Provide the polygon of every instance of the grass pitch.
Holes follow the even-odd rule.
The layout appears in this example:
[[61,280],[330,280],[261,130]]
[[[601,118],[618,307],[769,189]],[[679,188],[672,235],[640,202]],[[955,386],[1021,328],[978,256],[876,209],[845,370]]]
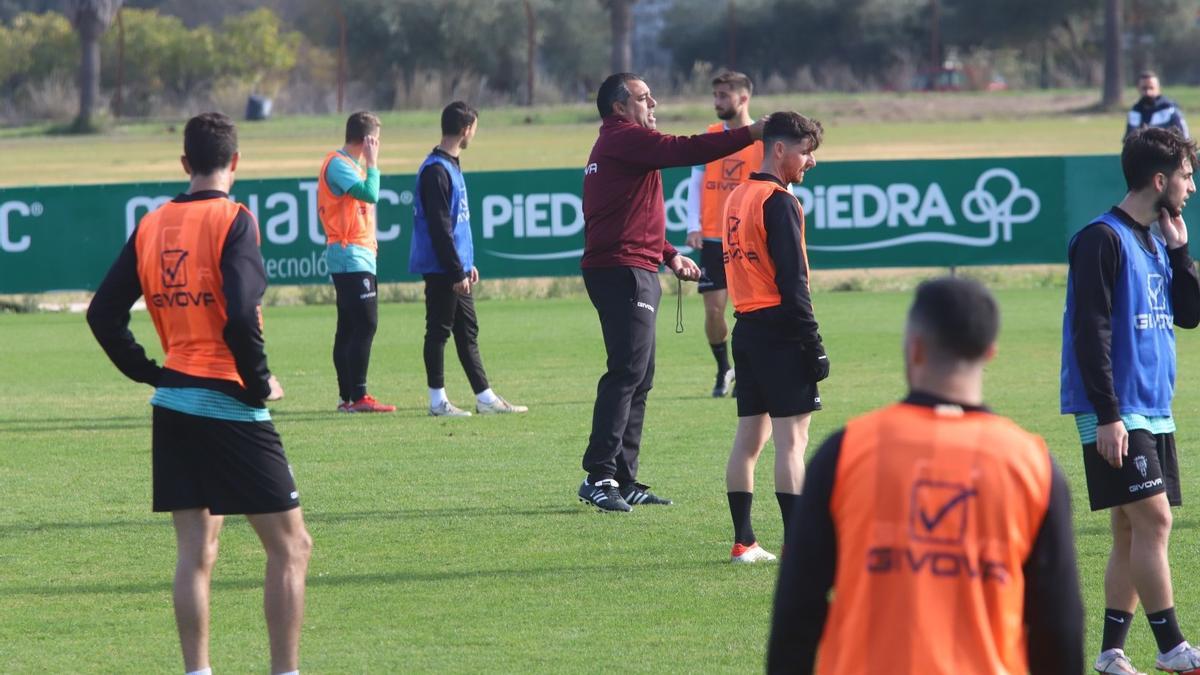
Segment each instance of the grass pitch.
[[[585,299],[480,302],[481,348],[494,387],[504,396],[532,407],[528,416],[447,420],[427,418],[421,358],[422,308],[417,304],[384,304],[372,364],[372,390],[402,408],[394,416],[337,415],[330,351],[335,313],[331,306],[266,309],[269,361],[288,393],[272,410],[296,474],[314,543],[301,660],[306,672],[578,672],[607,666],[633,672],[750,672],[760,669],[777,566],[731,567],[727,562],[731,534],[722,474],[735,424],[734,403],[708,398],[713,366],[703,338],[701,302],[688,296],[686,334],[674,335],[672,321],[660,320],[656,385],[649,402],[641,476],[677,505],[638,508],[630,515],[598,514],[574,499],[603,349],[594,312]],[[0,315],[5,344],[0,384],[0,672],[169,672],[181,667],[169,597],[175,550],[168,516],[150,513],[149,389],[126,381],[105,359],[78,314]],[[1056,414],[1061,289],[1000,291],[1004,315],[1000,355],[988,371],[987,399],[995,409],[1045,437],[1070,477],[1075,494],[1076,531],[1093,654],[1098,644],[1108,519],[1087,511],[1077,439],[1071,421]],[[813,425],[813,447],[849,417],[902,396],[899,332],[908,292],[823,293],[816,301],[833,368]],[[221,672],[262,672],[268,666],[260,587],[265,557],[243,518],[227,518],[213,589],[212,664]],[[1181,331],[1177,414],[1186,503],[1200,499],[1197,336]],[[1195,505],[1177,510],[1172,554],[1177,603],[1185,634],[1200,635],[1200,588],[1189,582],[1200,570]],[[781,536],[768,449],[760,465],[755,524],[765,547],[777,551]],[[1136,662],[1147,668],[1155,652],[1148,625],[1139,613],[1128,648]],[[453,401],[469,403],[469,388],[450,355],[448,389]],[[136,315],[134,331],[154,351],[158,342],[144,313]],[[667,295],[661,307],[669,317],[674,299]]]

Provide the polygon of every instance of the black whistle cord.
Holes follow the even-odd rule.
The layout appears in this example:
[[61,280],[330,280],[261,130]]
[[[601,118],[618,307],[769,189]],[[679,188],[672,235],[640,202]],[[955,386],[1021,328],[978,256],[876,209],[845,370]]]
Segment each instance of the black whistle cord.
[[677,279],[677,308],[676,325],[675,330],[676,334],[680,334],[684,332],[683,317],[682,283],[682,282],[678,277]]

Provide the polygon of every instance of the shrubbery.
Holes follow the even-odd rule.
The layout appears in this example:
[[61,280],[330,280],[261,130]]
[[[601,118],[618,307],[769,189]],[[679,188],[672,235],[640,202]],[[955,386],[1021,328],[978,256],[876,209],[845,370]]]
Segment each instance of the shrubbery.
[[[229,16],[216,26],[186,27],[180,19],[151,10],[126,8],[102,40],[101,90],[111,96],[120,80],[122,98],[120,114],[134,116],[161,114],[218,97],[222,89],[259,92],[274,96],[288,80],[301,59],[302,35],[285,29],[278,15],[266,8]],[[57,106],[44,100],[48,91],[62,90],[63,110],[72,110],[75,95],[72,88],[80,57],[79,41],[68,20],[61,14],[50,12],[39,14],[25,13],[15,16],[7,25],[0,24],[0,100],[8,101],[7,110],[0,110],[7,117],[25,118],[55,115]],[[331,57],[309,46],[304,51],[306,65],[325,64]]]

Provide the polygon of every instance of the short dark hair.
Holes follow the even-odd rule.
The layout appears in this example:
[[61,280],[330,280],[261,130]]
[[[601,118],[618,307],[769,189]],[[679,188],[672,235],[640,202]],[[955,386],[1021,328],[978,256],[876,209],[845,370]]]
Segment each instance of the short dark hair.
[[927,338],[935,359],[963,361],[976,361],[983,357],[995,341],[999,331],[1000,319],[998,306],[991,292],[980,281],[959,277],[942,277],[922,282],[918,287],[908,315],[909,324]]
[[735,89],[745,90],[748,94],[753,92],[753,84],[749,76],[737,71],[724,71],[713,78],[711,83],[713,87],[721,85],[728,85]]
[[200,175],[210,175],[229,166],[238,150],[237,128],[231,118],[221,112],[205,112],[189,119],[184,129],[184,154],[193,173]]
[[613,114],[613,103],[618,102],[627,103],[631,93],[627,85],[630,81],[643,80],[642,76],[629,72],[623,72],[609,75],[600,86],[597,94],[596,103],[601,119],[606,118]]
[[1159,173],[1169,175],[1182,167],[1184,160],[1188,160],[1194,167],[1196,163],[1197,144],[1194,140],[1185,138],[1174,128],[1148,127],[1134,131],[1125,141],[1121,155],[1121,164],[1128,190],[1135,191],[1144,189],[1151,185],[1154,176]]
[[1147,69],[1142,71],[1138,74],[1137,81],[1152,78],[1158,78],[1156,71]]
[[783,111],[770,114],[764,126],[763,137],[764,148],[769,148],[775,141],[783,141],[787,143],[798,143],[807,138],[812,140],[812,150],[816,150],[820,145],[823,138],[823,126],[818,120],[809,118],[797,112],[791,111]]
[[345,137],[345,143],[360,143],[368,136],[376,134],[381,127],[380,119],[373,113],[366,111],[359,111],[350,115],[346,122]]
[[455,136],[460,134],[468,127],[478,119],[478,112],[466,103],[462,101],[454,101],[444,108],[441,115],[441,130],[443,136]]

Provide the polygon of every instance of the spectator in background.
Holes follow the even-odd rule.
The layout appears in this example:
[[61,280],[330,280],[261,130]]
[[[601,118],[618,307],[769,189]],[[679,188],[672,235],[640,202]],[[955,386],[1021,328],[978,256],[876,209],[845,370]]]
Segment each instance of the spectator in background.
[[1190,138],[1189,129],[1177,104],[1172,100],[1162,95],[1159,80],[1155,72],[1147,70],[1139,74],[1137,85],[1140,97],[1129,112],[1124,138],[1128,138],[1136,130],[1148,127],[1177,129],[1184,138]]

